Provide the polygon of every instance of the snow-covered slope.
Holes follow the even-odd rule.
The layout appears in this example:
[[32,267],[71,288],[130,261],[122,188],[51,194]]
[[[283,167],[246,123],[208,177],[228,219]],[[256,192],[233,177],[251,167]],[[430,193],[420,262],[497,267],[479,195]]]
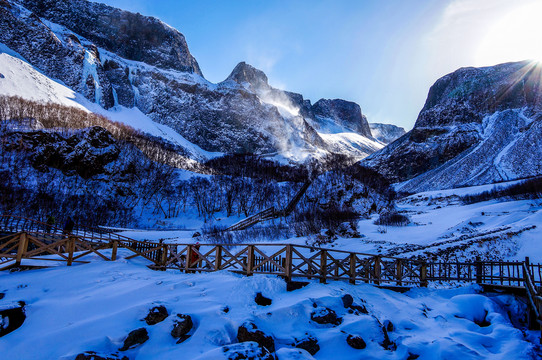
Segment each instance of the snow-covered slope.
[[168,126],[155,122],[136,108],[127,108],[119,105],[106,110],[96,103],[91,102],[81,95],[70,89],[60,82],[52,80],[26,61],[22,56],[9,48],[4,44],[0,43],[0,90],[0,95],[17,96],[30,100],[46,103],[53,103],[73,107],[103,115],[111,120],[123,123],[143,132],[162,138],[185,149],[192,158],[198,160],[205,160],[221,154],[207,152],[187,140]]
[[[21,327],[0,338],[0,353],[4,359],[34,360],[57,359],[69,360],[86,351],[94,351],[103,357],[138,359],[182,359],[215,360],[238,359],[269,360],[270,356],[254,342],[240,342],[238,329],[244,324],[252,323],[270,339],[266,344],[273,344],[279,360],[342,359],[411,359],[430,360],[459,358],[464,359],[533,359],[537,356],[534,342],[539,332],[518,330],[526,306],[509,295],[487,297],[477,293],[477,287],[466,287],[449,290],[419,289],[402,294],[364,284],[352,285],[342,282],[335,282],[325,285],[314,282],[302,289],[287,293],[285,281],[277,277],[259,275],[244,277],[226,272],[206,274],[182,274],[172,271],[164,272],[149,270],[141,260],[104,262],[95,257],[94,263],[67,267],[0,274],[0,292],[5,296],[0,301],[0,309],[18,306],[19,300],[25,303],[26,319]],[[178,343],[171,333],[178,314],[190,316],[192,324],[184,341]],[[124,351],[119,351],[130,331],[144,328],[149,339]],[[168,313],[163,321],[150,325],[144,320],[152,307],[163,306]],[[312,317],[331,311],[339,318],[335,324],[318,324]],[[258,306],[254,300],[258,292],[273,301],[269,306]]]

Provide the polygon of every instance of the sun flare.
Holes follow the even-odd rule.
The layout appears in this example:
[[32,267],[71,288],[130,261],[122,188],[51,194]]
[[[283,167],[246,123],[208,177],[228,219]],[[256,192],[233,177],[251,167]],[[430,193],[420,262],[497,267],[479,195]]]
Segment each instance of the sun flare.
[[480,43],[476,56],[477,65],[492,65],[503,62],[525,60],[533,60],[538,62],[542,62],[542,31],[540,27],[540,20],[542,17],[542,3],[538,2],[523,6],[515,10],[510,12],[498,20],[494,25],[489,27],[487,33]]

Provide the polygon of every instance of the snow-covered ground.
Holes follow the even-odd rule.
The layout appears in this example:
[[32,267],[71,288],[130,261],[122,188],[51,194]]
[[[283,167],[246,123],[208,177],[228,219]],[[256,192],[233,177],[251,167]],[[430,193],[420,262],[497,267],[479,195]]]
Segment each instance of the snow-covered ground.
[[[0,309],[14,307],[20,300],[25,302],[26,320],[20,328],[0,338],[1,359],[74,359],[76,355],[85,351],[95,351],[103,356],[117,353],[132,359],[243,359],[234,355],[236,348],[251,348],[248,344],[238,345],[238,327],[250,321],[267,335],[272,337],[278,359],[457,359],[536,359],[538,332],[518,330],[526,306],[510,296],[500,295],[486,296],[478,294],[475,286],[445,290],[429,289],[415,289],[403,294],[377,288],[370,285],[352,285],[342,282],[325,284],[312,283],[301,289],[287,293],[284,281],[278,277],[260,275],[245,277],[226,272],[206,274],[183,274],[173,271],[150,271],[142,260],[95,261],[88,264],[12,273],[0,272]],[[170,333],[178,314],[190,315],[193,323],[189,338],[178,345]],[[119,351],[129,332],[145,327],[150,340],[127,351]],[[144,320],[152,307],[163,305],[170,316],[156,325],[148,325]],[[312,357],[307,351],[293,347],[293,343],[309,338],[316,339],[319,349]],[[337,324],[320,324],[310,316],[327,312],[326,308],[334,311],[338,317]],[[346,343],[349,335],[361,337],[367,346],[363,349],[354,349]],[[270,306],[257,305],[254,299],[258,292],[273,301]],[[347,294],[352,296],[354,308],[345,308],[342,297]]]

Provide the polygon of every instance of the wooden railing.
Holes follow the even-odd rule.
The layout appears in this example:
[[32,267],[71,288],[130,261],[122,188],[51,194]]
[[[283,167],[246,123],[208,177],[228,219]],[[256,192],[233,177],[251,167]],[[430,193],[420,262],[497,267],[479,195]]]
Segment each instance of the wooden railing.
[[[254,274],[267,274],[280,276],[289,281],[297,279],[317,279],[323,283],[332,280],[344,280],[353,284],[360,283],[399,287],[427,286],[429,282],[462,282],[486,285],[525,288],[535,321],[542,326],[542,264],[530,264],[530,260],[501,262],[476,260],[472,262],[427,262],[419,260],[289,244],[238,244],[234,245],[212,244],[178,244],[138,241],[113,233],[101,233],[86,231],[64,234],[49,225],[21,218],[9,222],[0,217],[0,271],[23,264],[23,260],[34,262],[65,262],[69,266],[75,263],[89,262],[88,254],[107,261],[117,260],[119,250],[123,250],[125,259],[140,257],[150,261],[150,267],[158,269],[174,269],[186,273],[219,271],[225,270],[250,276]],[[47,231],[41,231],[44,225]]]

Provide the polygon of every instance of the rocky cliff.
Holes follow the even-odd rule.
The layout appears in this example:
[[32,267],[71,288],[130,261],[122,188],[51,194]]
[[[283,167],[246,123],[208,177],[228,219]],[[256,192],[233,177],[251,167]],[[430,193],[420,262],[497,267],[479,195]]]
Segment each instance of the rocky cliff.
[[385,144],[389,144],[406,134],[406,132],[404,128],[389,124],[374,123],[370,123],[369,126],[373,137],[378,140]]
[[[301,95],[276,89],[269,86],[265,73],[241,62],[224,82],[215,85],[204,79],[196,61],[190,53],[183,35],[157,19],[127,12],[104,5],[83,0],[0,0],[0,42],[19,54],[49,77],[59,80],[88,99],[106,108],[118,106],[136,107],[156,122],[170,126],[185,138],[205,150],[232,153],[308,153],[337,152],[364,157],[383,146],[370,136],[370,129],[358,105],[340,100],[326,101],[315,107]],[[320,126],[321,117],[340,125],[340,132],[352,132],[338,139],[329,136],[329,126]]]
[[412,131],[387,147],[364,160],[364,164],[377,170],[395,182],[408,181],[400,188],[406,191],[415,191],[481,184],[532,176],[542,173],[542,131],[542,71],[540,65],[532,62],[517,62],[482,68],[462,68],[438,80],[431,88],[426,102]]

